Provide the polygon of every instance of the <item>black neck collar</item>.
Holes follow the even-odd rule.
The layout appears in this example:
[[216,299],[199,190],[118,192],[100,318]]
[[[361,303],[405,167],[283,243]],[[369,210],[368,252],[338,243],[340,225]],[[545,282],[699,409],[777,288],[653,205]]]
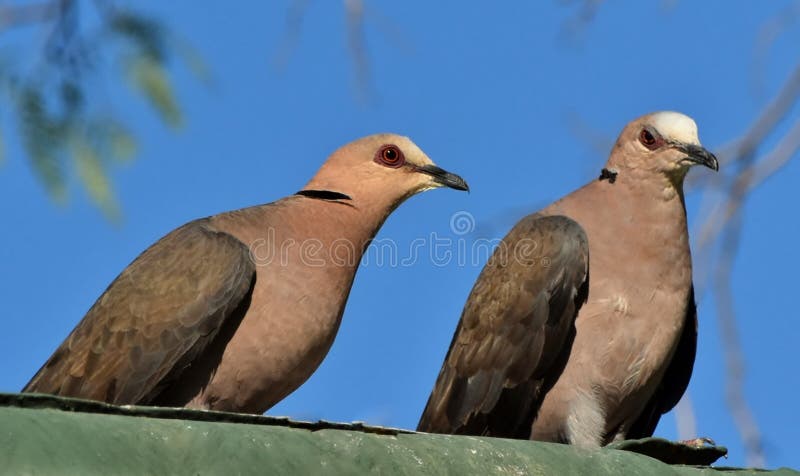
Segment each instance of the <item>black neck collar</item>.
[[351,200],[351,197],[345,194],[338,192],[326,190],[301,190],[295,194],[298,195],[314,199],[327,200]]
[[598,180],[602,181],[603,180],[608,180],[611,184],[615,183],[616,179],[618,175],[618,170],[614,169],[603,168],[599,177]]

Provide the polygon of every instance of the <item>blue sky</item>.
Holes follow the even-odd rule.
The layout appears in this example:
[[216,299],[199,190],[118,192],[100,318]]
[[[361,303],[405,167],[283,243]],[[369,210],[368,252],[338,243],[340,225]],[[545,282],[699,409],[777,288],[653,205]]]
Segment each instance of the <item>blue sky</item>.
[[[457,239],[449,227],[452,215],[465,210],[475,218],[478,229],[464,238],[501,237],[517,219],[594,178],[605,159],[570,123],[575,116],[611,140],[628,120],[653,110],[674,109],[695,117],[703,143],[712,150],[741,134],[798,62],[799,27],[779,38],[762,64],[763,88],[754,90],[751,72],[758,29],[790,2],[681,2],[667,11],[660,2],[608,2],[575,41],[564,41],[562,27],[577,11],[558,2],[505,2],[501,9],[486,2],[369,1],[366,33],[373,91],[366,103],[359,101],[344,32],[345,18],[339,2],[311,2],[296,49],[280,71],[273,64],[285,32],[284,17],[288,2],[216,2],[199,7],[193,2],[141,2],[141,8],[160,17],[199,50],[213,71],[212,85],[202,85],[184,67],[173,68],[177,93],[187,120],[178,134],[163,128],[152,111],[113,75],[97,83],[97,101],[133,123],[141,148],[134,163],[111,170],[125,218],[120,227],[108,223],[76,184],[65,207],[49,202],[18,146],[10,138],[6,160],[0,168],[0,198],[5,227],[0,234],[0,299],[4,304],[4,330],[0,335],[0,391],[15,391],[24,385],[111,281],[144,248],[175,227],[194,218],[274,200],[298,190],[335,147],[366,134],[388,130],[410,136],[436,163],[465,177],[472,188],[470,195],[443,189],[412,198],[388,219],[378,238],[395,240],[400,251],[432,233]],[[336,342],[324,363],[307,383],[268,413],[279,415],[370,423],[413,428],[434,382],[464,302],[483,263],[442,266],[422,258],[413,267],[365,266],[359,270]],[[800,383],[796,354],[798,326],[793,287],[800,254],[794,242],[800,227],[793,215],[800,165],[793,163],[754,192],[747,203],[741,252],[734,266],[734,292],[747,362],[746,392],[765,438],[768,466],[800,465],[795,452],[800,436],[796,397]],[[743,465],[742,446],[724,402],[722,355],[710,296],[700,296],[700,347],[690,388],[699,432],[730,448],[730,465]],[[656,433],[671,438],[677,435],[672,415],[664,417]],[[697,231],[698,196],[687,197],[692,234]],[[800,120],[796,107],[791,122]]]

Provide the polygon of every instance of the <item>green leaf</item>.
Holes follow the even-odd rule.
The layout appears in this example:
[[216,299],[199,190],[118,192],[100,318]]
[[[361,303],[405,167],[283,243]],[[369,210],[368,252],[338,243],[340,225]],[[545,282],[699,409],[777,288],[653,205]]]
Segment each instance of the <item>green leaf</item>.
[[30,156],[31,161],[34,171],[45,186],[48,191],[56,200],[66,200],[66,189],[63,159],[60,150],[64,141],[64,128],[48,114],[41,92],[31,85],[26,85],[20,92],[17,105],[21,131],[24,146]]
[[123,126],[118,123],[110,123],[108,131],[108,141],[110,154],[113,159],[124,162],[130,161],[135,156],[137,149],[136,141],[132,134]]
[[143,15],[123,11],[115,14],[110,24],[111,30],[115,32],[131,42],[142,54],[159,63],[164,63],[166,56],[166,51],[164,37],[164,29],[160,23]]
[[126,126],[115,118],[110,116],[97,116],[86,120],[85,129],[85,136],[95,147],[99,155],[106,165],[109,161],[121,163],[130,161],[134,158],[137,151],[137,143],[135,138]]
[[189,43],[185,41],[176,41],[174,43],[175,51],[182,60],[189,70],[195,77],[206,85],[212,84],[212,75],[210,66],[206,62],[198,50]]
[[128,74],[135,88],[139,90],[159,113],[164,122],[173,127],[179,127],[182,123],[182,114],[175,98],[170,81],[162,64],[146,56],[138,56],[129,60],[127,68]]
[[71,141],[71,148],[78,175],[93,202],[100,208],[106,217],[115,222],[121,219],[121,211],[112,190],[111,184],[95,147],[81,135],[74,134]]

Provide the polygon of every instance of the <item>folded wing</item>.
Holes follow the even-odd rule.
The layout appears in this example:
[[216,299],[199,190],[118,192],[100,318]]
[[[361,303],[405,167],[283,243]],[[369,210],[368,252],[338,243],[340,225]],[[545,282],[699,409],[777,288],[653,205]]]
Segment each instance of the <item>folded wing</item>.
[[559,376],[568,357],[575,331],[574,322],[580,307],[588,297],[589,251],[587,237],[580,225],[567,217],[531,215],[520,221],[502,241],[481,273],[469,296],[437,381],[418,425],[418,430],[436,433],[481,435],[515,438],[527,438],[543,395]]
[[255,268],[246,246],[231,235],[213,230],[205,220],[197,220],[175,230],[154,244],[133,261],[108,287],[73,331],[25,387],[23,392],[37,392],[85,398],[120,404],[146,404],[172,381],[201,353],[225,325],[237,325],[246,308],[255,278]]

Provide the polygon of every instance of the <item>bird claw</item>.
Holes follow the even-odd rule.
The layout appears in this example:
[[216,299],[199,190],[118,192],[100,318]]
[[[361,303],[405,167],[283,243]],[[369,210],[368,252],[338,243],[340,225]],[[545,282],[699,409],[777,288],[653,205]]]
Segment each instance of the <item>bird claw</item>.
[[708,437],[700,437],[696,438],[687,440],[681,440],[677,443],[687,446],[695,448],[702,448],[708,445],[711,446],[717,446],[714,440]]

